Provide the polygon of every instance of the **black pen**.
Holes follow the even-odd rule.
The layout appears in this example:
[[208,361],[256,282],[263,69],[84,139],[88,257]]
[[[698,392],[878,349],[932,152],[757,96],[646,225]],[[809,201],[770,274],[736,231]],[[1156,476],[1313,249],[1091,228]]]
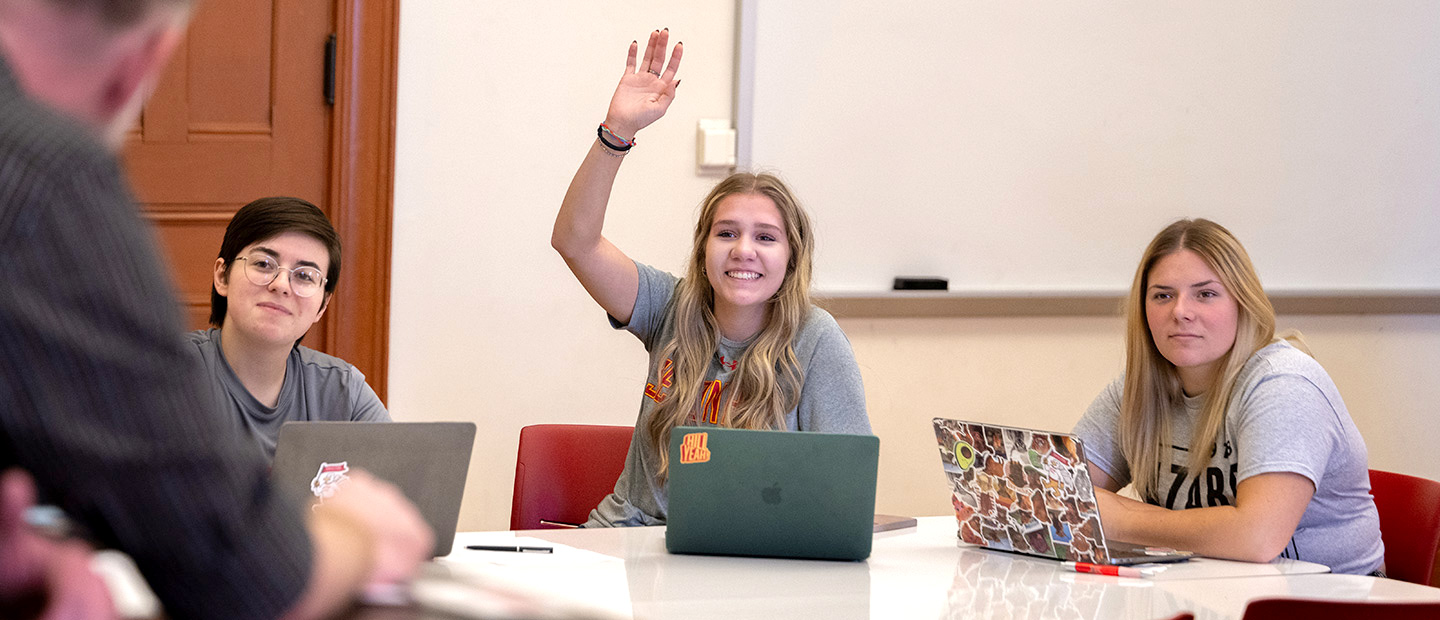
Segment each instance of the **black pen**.
[[467,545],[467,549],[474,550],[509,552],[523,552],[546,553],[553,553],[553,547],[535,546],[503,546],[481,545]]

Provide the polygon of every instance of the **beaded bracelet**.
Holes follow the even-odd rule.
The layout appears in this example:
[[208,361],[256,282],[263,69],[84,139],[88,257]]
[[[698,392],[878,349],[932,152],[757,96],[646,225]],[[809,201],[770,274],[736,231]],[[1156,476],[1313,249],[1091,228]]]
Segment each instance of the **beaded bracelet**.
[[[597,129],[597,137],[604,146],[614,151],[621,152],[627,151],[633,147],[636,142],[633,138],[628,140],[614,133],[605,123],[601,123]],[[619,141],[619,146],[606,139],[606,134]]]
[[618,151],[612,150],[612,148],[602,140],[600,140],[602,147],[601,151],[604,155],[617,158],[624,157],[627,153],[627,151]]

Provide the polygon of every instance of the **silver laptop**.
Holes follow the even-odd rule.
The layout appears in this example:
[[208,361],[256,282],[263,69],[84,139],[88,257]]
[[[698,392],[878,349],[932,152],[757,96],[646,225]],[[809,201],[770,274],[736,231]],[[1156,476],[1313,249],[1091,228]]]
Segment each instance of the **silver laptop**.
[[1161,547],[1148,547],[1105,539],[1081,440],[1073,435],[983,423],[935,418],[933,424],[959,527],[958,536],[963,542],[998,550],[1062,560],[1118,565],[1180,561],[1192,557],[1194,553]]
[[288,422],[281,427],[270,477],[280,493],[302,506],[309,506],[334,493],[352,469],[362,469],[397,486],[418,509],[435,534],[434,556],[445,556],[451,551],[476,431],[475,424],[468,422]]

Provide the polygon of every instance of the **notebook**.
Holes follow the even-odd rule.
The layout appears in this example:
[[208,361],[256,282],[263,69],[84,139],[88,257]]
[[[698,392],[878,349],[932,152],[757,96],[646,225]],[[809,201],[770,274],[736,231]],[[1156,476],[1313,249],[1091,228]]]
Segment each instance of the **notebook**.
[[1081,440],[1073,435],[982,423],[935,418],[933,423],[959,527],[958,537],[964,542],[988,548],[1062,560],[1106,564],[1132,564],[1186,560],[1194,553],[1106,540],[1104,535]]
[[362,469],[397,486],[418,509],[435,534],[434,556],[447,556],[452,546],[476,431],[475,424],[468,422],[288,422],[281,427],[270,477],[280,493],[302,506],[309,506],[333,494],[352,469]]
[[695,427],[678,427],[672,431],[669,447],[669,499],[665,547],[672,553],[850,560],[863,560],[871,552],[879,440],[876,436]]

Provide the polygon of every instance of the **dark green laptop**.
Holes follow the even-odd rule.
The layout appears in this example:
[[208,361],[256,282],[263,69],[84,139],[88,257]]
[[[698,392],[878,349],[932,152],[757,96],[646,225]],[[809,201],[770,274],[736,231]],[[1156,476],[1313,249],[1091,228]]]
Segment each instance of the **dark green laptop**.
[[666,537],[666,548],[672,553],[851,560],[864,560],[871,552],[879,440],[876,436],[779,431],[740,430],[711,427],[676,427],[672,432],[669,448],[669,500]]

